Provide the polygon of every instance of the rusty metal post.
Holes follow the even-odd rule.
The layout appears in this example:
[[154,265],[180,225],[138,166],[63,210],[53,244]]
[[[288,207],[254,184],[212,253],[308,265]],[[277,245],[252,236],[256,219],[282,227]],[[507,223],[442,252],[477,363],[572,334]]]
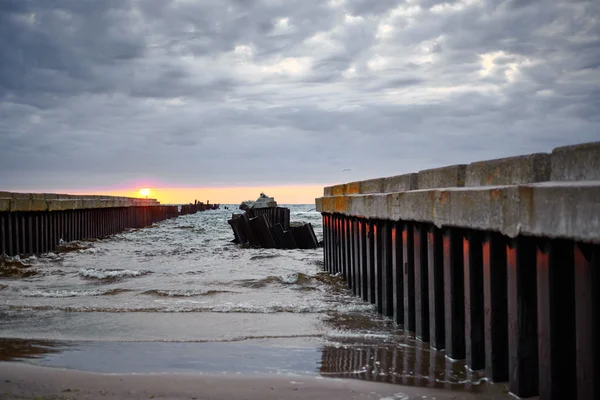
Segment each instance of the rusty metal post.
[[428,254],[427,258],[428,264],[429,315],[430,333],[430,343],[433,348],[440,350],[445,348],[444,284],[443,255],[443,240],[441,230],[430,224],[427,234],[427,250]]
[[415,277],[414,254],[414,244],[413,227],[411,223],[405,222],[402,228],[402,235],[404,274],[404,291],[404,329],[408,331],[415,331]]
[[456,360],[465,358],[465,322],[463,260],[463,249],[462,245],[463,235],[458,229],[451,228],[445,230],[443,236],[443,248],[444,288],[445,308],[444,312],[445,318],[445,350],[448,357]]
[[367,301],[368,297],[368,288],[367,271],[368,267],[367,246],[367,227],[365,219],[361,218],[359,221],[358,231],[359,235],[359,275],[360,283],[359,287],[361,296],[363,300]]
[[347,224],[346,234],[347,232],[346,241],[346,246],[347,252],[346,258],[347,262],[346,273],[346,280],[349,288],[354,292],[354,278],[353,274],[354,270],[354,261],[355,263],[353,244],[354,244],[353,235],[353,222],[352,218],[347,216],[346,218]]
[[0,255],[3,254],[7,254],[8,256],[7,243],[7,239],[6,220],[5,213],[0,212]]
[[352,220],[353,230],[353,238],[352,236],[353,244],[353,281],[353,293],[357,296],[361,296],[361,291],[360,268],[360,258],[359,235],[359,223],[358,218],[354,217]]
[[27,255],[28,251],[28,247],[27,226],[27,219],[24,213],[19,213],[19,218],[20,232],[21,236],[20,239],[21,245],[21,249],[20,253],[23,254]]
[[539,382],[539,396],[541,400],[574,398],[576,393],[575,338],[575,290],[574,247],[572,241],[554,240],[539,240],[537,248],[536,262],[537,268],[537,304],[538,326]]
[[591,400],[600,398],[600,365],[599,336],[600,338],[598,315],[600,313],[599,306],[600,282],[600,246],[580,243],[576,243],[574,251],[575,273],[575,308],[576,330],[576,355],[577,389],[577,400]]
[[429,323],[429,305],[428,282],[427,232],[425,228],[424,224],[418,223],[413,225],[414,263],[415,312],[416,320],[416,336],[424,342],[428,342],[430,338]]
[[34,245],[34,252],[35,254],[39,254],[41,253],[40,244],[40,217],[39,213],[35,213],[33,217],[33,223]]
[[376,300],[375,289],[375,265],[376,261],[375,254],[375,237],[374,233],[376,226],[373,220],[367,220],[366,225],[366,242],[367,264],[367,299],[371,304],[375,304]]
[[485,332],[484,330],[486,377],[493,382],[503,382],[508,381],[508,341],[507,288],[506,248],[507,242],[505,237],[498,233],[487,233],[483,243],[483,273]]
[[400,325],[404,324],[404,268],[402,236],[402,222],[393,222],[391,228],[391,242],[390,246],[392,251],[392,276],[393,284],[392,288],[393,298],[393,317],[395,322]]
[[374,296],[374,303],[379,314],[383,313],[382,294],[383,279],[382,272],[383,266],[382,243],[382,231],[384,222],[380,220],[373,220],[373,249],[374,257],[373,272],[374,288],[373,292]]
[[347,253],[347,217],[341,214],[340,219],[340,240],[341,260],[340,271],[343,278],[347,280],[347,268],[348,264]]
[[14,240],[14,233],[13,222],[14,216],[13,218],[13,213],[9,212],[6,215],[6,219],[7,219],[6,223],[7,227],[6,226],[7,242],[7,254],[11,256],[13,256],[16,254]]
[[329,254],[328,231],[328,215],[323,213],[322,215],[323,235],[324,251],[323,249],[324,257],[324,269],[325,271],[329,271],[329,260],[330,262]]
[[507,247],[507,287],[508,309],[509,345],[509,386],[510,392],[520,397],[529,397],[538,395],[538,353],[537,330],[536,257],[536,245],[533,239],[520,236],[510,241]]
[[472,370],[481,370],[485,368],[484,314],[483,271],[483,258],[482,233],[470,229],[463,239],[464,275],[465,322],[466,356],[466,362],[468,367]]
[[381,242],[381,260],[382,264],[381,271],[381,291],[382,313],[385,316],[392,317],[394,314],[394,309],[393,282],[394,278],[393,273],[393,264],[392,260],[393,256],[392,241],[392,228],[395,224],[390,221],[382,221],[380,236]]

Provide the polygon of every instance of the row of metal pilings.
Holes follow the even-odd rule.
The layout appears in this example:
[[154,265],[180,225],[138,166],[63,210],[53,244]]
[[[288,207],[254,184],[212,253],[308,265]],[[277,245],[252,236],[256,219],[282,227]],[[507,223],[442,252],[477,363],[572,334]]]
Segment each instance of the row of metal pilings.
[[499,233],[456,228],[440,228],[428,223],[382,220],[323,213],[325,269],[331,273],[343,275],[354,294],[375,305],[378,312],[390,318],[436,350],[445,352],[446,357],[456,360],[464,359],[471,370],[483,370],[491,382],[508,382],[510,393],[522,398],[537,396],[541,399],[600,399],[598,312],[600,245],[566,240],[519,236],[511,239]]
[[115,234],[131,228],[142,228],[167,219],[179,216],[178,206],[133,206],[127,207],[104,208],[38,212],[0,212],[0,255],[5,254],[9,256],[39,254],[55,250],[62,240],[66,242],[77,240],[98,238]]

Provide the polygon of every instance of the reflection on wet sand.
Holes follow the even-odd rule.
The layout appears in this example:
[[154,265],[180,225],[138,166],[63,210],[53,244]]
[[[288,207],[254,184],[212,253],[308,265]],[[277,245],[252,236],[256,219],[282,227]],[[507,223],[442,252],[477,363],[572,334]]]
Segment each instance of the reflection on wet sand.
[[500,392],[506,392],[506,386],[489,384],[485,378],[483,372],[469,371],[463,361],[454,361],[446,358],[444,352],[431,349],[427,344],[408,338],[412,343],[403,343],[372,345],[345,344],[341,343],[337,346],[323,346],[320,370],[321,375],[329,377],[348,378],[405,385],[477,392],[489,391]]
[[69,347],[68,344],[60,342],[43,340],[13,339],[0,338],[0,361],[16,361],[20,360],[42,358],[50,354],[56,354],[62,352],[65,348]]

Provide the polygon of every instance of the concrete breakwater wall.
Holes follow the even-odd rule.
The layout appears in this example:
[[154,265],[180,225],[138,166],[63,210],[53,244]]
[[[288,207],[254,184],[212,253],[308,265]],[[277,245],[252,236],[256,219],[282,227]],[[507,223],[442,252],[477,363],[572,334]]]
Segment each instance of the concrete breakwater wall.
[[118,233],[129,228],[143,228],[153,223],[178,216],[178,206],[161,205],[154,199],[143,199],[103,196],[86,196],[55,194],[40,194],[0,192],[0,253],[11,256],[43,253],[55,250],[61,240],[66,241],[97,238]]
[[348,183],[325,188],[323,197],[316,199],[317,210],[323,214],[325,268],[332,273],[342,273],[355,294],[376,305],[378,310],[451,359],[464,359],[471,370],[483,370],[492,382],[509,382],[509,391],[520,397],[538,396],[542,399],[600,399],[598,306],[600,255],[600,142],[554,149],[551,154],[536,154],[422,171],[417,173]]

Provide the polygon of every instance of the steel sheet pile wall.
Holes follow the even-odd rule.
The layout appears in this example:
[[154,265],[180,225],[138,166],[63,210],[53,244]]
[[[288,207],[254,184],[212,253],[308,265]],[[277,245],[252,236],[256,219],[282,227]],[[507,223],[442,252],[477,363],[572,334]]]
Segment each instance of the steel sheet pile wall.
[[197,202],[197,201],[193,204],[187,204],[181,205],[180,212],[179,210],[179,215],[183,215],[194,214],[201,211],[212,210],[219,208],[219,204],[205,204],[202,202]]
[[62,240],[67,241],[96,238],[115,234],[129,228],[142,228],[159,221],[178,216],[177,206],[164,206],[152,199],[134,199],[100,196],[81,196],[46,194],[29,194],[0,192],[0,253],[11,256],[43,253],[54,250]]
[[484,370],[488,378],[495,382],[509,381],[510,392],[521,397],[539,396],[543,399],[600,399],[598,308],[600,253],[600,142],[556,149],[550,154],[538,154],[424,171],[419,173],[352,183],[325,188],[325,197],[317,199],[317,209],[323,213],[325,268],[332,273],[342,273],[355,294],[374,304],[379,311],[453,359],[464,359],[471,370]]
[[280,207],[268,207],[266,208],[252,208],[245,211],[249,218],[254,218],[258,216],[264,216],[269,224],[272,226],[280,223],[284,231],[289,230],[290,226],[290,211],[288,208]]

